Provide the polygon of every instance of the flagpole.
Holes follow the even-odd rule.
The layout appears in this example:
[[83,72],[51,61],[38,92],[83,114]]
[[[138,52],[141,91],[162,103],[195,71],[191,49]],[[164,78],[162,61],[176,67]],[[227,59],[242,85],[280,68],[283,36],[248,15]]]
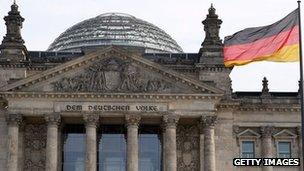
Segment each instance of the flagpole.
[[[301,111],[301,134],[302,140],[301,138],[302,144],[302,154],[301,159],[302,157],[302,162],[304,161],[304,157],[303,159],[304,154],[304,150],[303,146],[304,142],[304,135],[303,137],[304,129],[304,107],[303,102],[304,104],[303,89],[303,67],[302,46],[302,41],[301,24],[301,0],[298,0],[298,10],[299,28],[299,44],[300,62],[299,60],[300,66],[300,93]],[[303,163],[300,164],[303,166]]]

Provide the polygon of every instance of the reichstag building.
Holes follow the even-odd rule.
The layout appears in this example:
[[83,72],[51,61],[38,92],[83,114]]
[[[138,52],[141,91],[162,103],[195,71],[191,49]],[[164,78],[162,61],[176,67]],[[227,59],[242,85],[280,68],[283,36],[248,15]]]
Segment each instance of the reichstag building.
[[262,90],[258,92],[232,92],[230,75],[233,68],[225,68],[223,62],[223,43],[219,36],[221,21],[212,5],[202,23],[206,35],[199,50],[194,53],[186,53],[167,33],[151,23],[127,14],[115,13],[106,13],[79,23],[66,30],[52,43],[46,51],[31,51],[26,48],[21,32],[22,24],[24,20],[15,2],[2,23],[7,29],[0,47],[0,171],[158,171],[299,171],[301,167],[263,167],[233,167],[233,158],[272,157],[288,158],[301,157],[300,105],[298,92],[269,92],[267,79],[261,80]]

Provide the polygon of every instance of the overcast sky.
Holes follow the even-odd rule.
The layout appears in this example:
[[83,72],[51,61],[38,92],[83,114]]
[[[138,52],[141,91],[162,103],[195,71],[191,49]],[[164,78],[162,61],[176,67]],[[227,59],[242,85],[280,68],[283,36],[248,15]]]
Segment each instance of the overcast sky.
[[[17,0],[21,14],[25,19],[22,32],[23,37],[29,50],[46,50],[47,48],[57,36],[76,23],[103,13],[112,12],[119,12],[131,14],[138,18],[145,20],[163,29],[175,39],[185,52],[198,52],[200,45],[203,40],[204,36],[203,26],[200,22],[205,18],[211,3],[216,7],[217,13],[223,21],[220,37],[223,38],[247,27],[269,25],[286,16],[288,13],[297,8],[297,0],[192,0],[94,0]],[[298,91],[299,70],[298,63],[281,63],[259,62],[239,67],[235,67],[230,75],[233,81],[233,87],[234,91],[261,91],[261,79],[266,76],[269,80],[270,91]],[[13,0],[0,0],[0,17],[3,18],[9,10]],[[5,34],[6,30],[4,21],[0,19],[0,37],[2,38]]]

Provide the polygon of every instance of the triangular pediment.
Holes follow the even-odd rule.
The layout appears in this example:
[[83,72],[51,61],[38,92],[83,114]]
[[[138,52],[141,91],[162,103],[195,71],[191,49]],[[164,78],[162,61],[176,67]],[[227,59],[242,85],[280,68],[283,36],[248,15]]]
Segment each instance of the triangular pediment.
[[190,78],[182,74],[143,58],[139,55],[121,49],[117,47],[112,46],[103,49],[88,53],[82,57],[70,61],[59,65],[55,67],[2,87],[0,91],[41,92],[57,92],[80,93],[87,92],[110,93],[153,93],[194,94],[215,94],[219,95],[223,93],[221,90]]
[[243,131],[238,134],[237,133],[237,137],[238,137],[241,138],[239,137],[246,138],[259,138],[260,136],[261,135],[256,132],[250,129],[247,129]]
[[297,136],[297,135],[286,129],[283,129],[283,130],[279,132],[272,136],[275,138],[296,138]]

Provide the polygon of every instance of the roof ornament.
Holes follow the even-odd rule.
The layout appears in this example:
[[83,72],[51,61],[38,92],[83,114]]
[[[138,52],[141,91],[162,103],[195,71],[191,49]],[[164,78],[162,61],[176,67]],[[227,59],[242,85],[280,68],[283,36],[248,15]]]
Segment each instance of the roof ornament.
[[8,15],[4,17],[5,23],[7,28],[7,32],[0,46],[0,49],[1,53],[0,58],[1,60],[5,60],[13,62],[17,62],[26,61],[27,59],[27,50],[24,44],[24,40],[22,39],[21,32],[22,25],[24,21],[24,19],[20,14],[18,10],[18,5],[16,4],[16,0],[14,0],[12,6],[11,4],[11,9],[8,13]]
[[265,76],[262,81],[262,87],[263,85],[262,91],[262,95],[263,97],[267,97],[270,96],[268,85],[268,80]]
[[220,52],[223,46],[222,42],[219,36],[220,27],[222,23],[222,20],[219,19],[217,13],[216,15],[216,10],[213,5],[212,3],[210,8],[209,8],[207,16],[205,20],[201,22],[204,24],[205,38],[202,44],[202,46],[200,50],[200,53],[205,52]]
[[216,13],[216,10],[213,5],[213,3],[211,3],[211,6],[208,11],[209,11],[209,12],[208,16],[211,17],[218,17],[218,15],[216,15],[215,11]]

